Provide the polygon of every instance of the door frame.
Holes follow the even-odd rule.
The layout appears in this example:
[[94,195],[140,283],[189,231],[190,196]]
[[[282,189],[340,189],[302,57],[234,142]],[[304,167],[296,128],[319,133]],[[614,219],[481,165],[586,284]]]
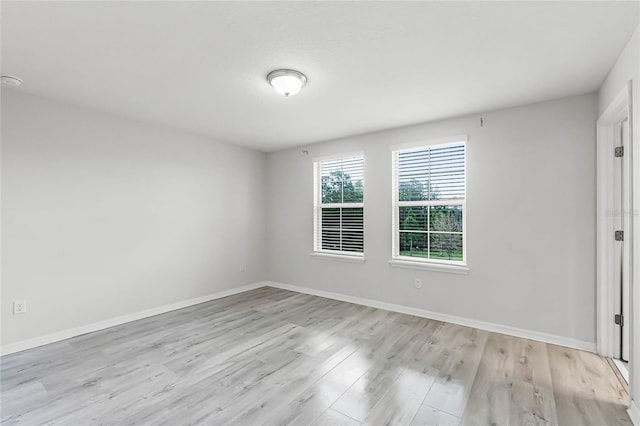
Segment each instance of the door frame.
[[[597,352],[602,356],[613,357],[615,350],[615,338],[614,315],[618,313],[619,307],[615,305],[617,287],[616,280],[616,269],[620,265],[615,265],[613,253],[616,243],[613,237],[615,229],[614,214],[621,207],[615,206],[613,193],[614,183],[613,174],[615,157],[613,156],[617,124],[627,116],[629,120],[629,144],[625,149],[625,163],[632,167],[632,162],[630,157],[633,143],[632,108],[631,102],[632,96],[632,82],[630,81],[613,100],[597,121],[597,262],[597,287],[596,296],[597,332],[596,336]],[[629,229],[625,229],[625,247],[628,247],[627,256],[629,275],[629,285],[633,287],[633,266],[631,262],[633,258],[632,250],[633,222],[629,221]],[[626,189],[629,203],[632,207],[632,176],[630,171]],[[632,313],[629,318],[625,318],[625,323],[631,326]],[[630,312],[634,309],[630,300]],[[633,288],[629,292],[633,295]],[[629,359],[634,358],[631,353]]]

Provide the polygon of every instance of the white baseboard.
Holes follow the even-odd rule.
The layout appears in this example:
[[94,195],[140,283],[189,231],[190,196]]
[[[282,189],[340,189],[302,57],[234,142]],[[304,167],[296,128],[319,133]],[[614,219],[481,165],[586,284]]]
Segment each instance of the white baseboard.
[[35,338],[25,340],[5,345],[0,348],[0,355],[5,355],[60,341],[80,335],[108,328],[130,322],[202,303],[240,293],[269,285],[269,282],[259,282],[211,294],[158,307],[127,315],[117,317],[75,328],[60,331]]
[[268,282],[269,286],[276,288],[298,292],[356,304],[377,308],[400,313],[446,322],[475,328],[498,333],[567,347],[596,353],[596,346],[595,342],[589,342],[540,332],[523,329],[441,313],[414,308],[368,299],[292,285],[274,282]]
[[634,426],[640,426],[640,410],[638,406],[634,400],[630,400],[630,405],[628,411],[627,411],[631,419]]
[[57,332],[35,338],[13,343],[0,347],[0,355],[5,355],[63,340],[80,335],[104,329],[171,311],[221,298],[266,286],[308,294],[386,310],[480,329],[499,333],[593,352],[597,350],[594,342],[589,342],[492,323],[455,316],[368,299],[275,282],[263,281],[188,300],[183,301],[78,327]]
[[629,381],[629,374],[628,367],[624,365],[624,363],[620,360],[613,358],[611,359],[618,370],[620,374],[627,383],[628,385]]

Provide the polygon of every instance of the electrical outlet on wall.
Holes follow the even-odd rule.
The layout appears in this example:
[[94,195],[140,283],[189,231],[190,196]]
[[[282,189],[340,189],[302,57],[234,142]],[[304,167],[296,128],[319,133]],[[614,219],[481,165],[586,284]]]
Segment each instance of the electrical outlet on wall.
[[240,263],[239,266],[239,272],[244,272],[245,270],[245,265],[244,263]]
[[421,279],[417,278],[415,278],[414,281],[414,287],[417,289],[421,289]]
[[27,312],[27,307],[26,300],[17,300],[13,302],[13,314],[15,315],[19,314],[23,314]]

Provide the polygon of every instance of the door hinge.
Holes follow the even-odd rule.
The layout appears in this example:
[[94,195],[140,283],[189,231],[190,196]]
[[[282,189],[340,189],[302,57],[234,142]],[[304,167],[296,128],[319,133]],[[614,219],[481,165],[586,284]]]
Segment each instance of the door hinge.
[[615,147],[614,151],[614,155],[616,158],[621,157],[623,157],[624,153],[624,146],[617,146],[619,147]]
[[615,324],[622,326],[624,326],[624,316],[620,314],[615,314],[614,319]]
[[617,230],[616,232],[615,230],[614,237],[615,241],[624,241],[624,231],[622,230]]

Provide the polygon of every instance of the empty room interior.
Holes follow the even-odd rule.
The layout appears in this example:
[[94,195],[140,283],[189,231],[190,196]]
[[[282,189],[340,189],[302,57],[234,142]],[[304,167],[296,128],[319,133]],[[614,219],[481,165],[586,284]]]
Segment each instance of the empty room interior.
[[0,424],[37,425],[143,424],[148,425],[640,425],[640,1],[369,1],[247,1],[1,1],[1,255]]

